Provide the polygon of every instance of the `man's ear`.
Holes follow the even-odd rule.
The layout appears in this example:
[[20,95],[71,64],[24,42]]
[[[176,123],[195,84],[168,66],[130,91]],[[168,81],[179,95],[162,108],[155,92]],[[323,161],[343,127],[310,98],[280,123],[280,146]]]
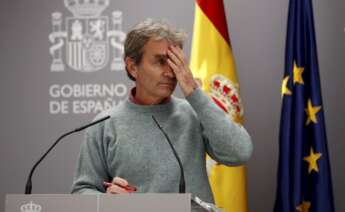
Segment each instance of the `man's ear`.
[[135,62],[134,59],[130,58],[131,57],[127,57],[126,56],[125,61],[126,68],[128,72],[132,77],[136,79],[137,77],[137,67]]

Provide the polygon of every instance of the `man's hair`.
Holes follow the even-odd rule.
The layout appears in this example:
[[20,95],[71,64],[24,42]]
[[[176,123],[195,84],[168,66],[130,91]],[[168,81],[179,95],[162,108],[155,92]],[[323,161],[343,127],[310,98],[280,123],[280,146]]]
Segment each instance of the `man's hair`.
[[[176,29],[166,22],[164,21],[155,21],[151,19],[147,19],[139,23],[130,30],[127,35],[124,46],[124,60],[128,57],[134,60],[135,64],[140,64],[143,54],[143,48],[148,41],[152,38],[155,40],[166,40],[179,47],[183,49],[183,43],[186,37],[187,37],[185,32]],[[126,67],[127,75],[131,80],[135,81],[135,77],[131,76]]]

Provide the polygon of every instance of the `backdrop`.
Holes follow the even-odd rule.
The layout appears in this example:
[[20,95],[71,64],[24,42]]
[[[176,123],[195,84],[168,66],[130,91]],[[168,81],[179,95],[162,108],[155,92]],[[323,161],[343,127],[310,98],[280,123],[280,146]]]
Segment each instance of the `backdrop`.
[[[60,134],[88,122],[101,110],[116,105],[124,99],[132,85],[126,77],[121,60],[121,49],[125,32],[136,23],[148,17],[164,19],[185,30],[189,35],[184,51],[189,56],[194,18],[194,2],[183,0],[168,1],[156,0],[113,0],[107,5],[98,5],[93,12],[94,17],[86,20],[80,18],[84,11],[61,0],[34,0],[30,1],[8,0],[0,0],[0,90],[1,94],[0,161],[0,210],[4,210],[5,193],[23,193],[27,175],[32,165]],[[281,105],[280,90],[284,67],[284,58],[288,0],[235,1],[227,0],[225,4],[231,40],[240,83],[245,112],[245,125],[252,136],[255,148],[253,156],[248,165],[248,194],[250,211],[272,211],[275,195],[278,152],[278,135]],[[344,121],[345,107],[345,32],[345,2],[341,0],[313,1],[323,97],[334,190],[336,211],[345,211],[345,203],[343,196],[345,192],[345,170],[343,165],[345,125]],[[68,193],[70,188],[83,134],[72,135],[61,143],[56,148],[38,168],[33,181],[33,193]],[[93,36],[81,43],[77,37],[85,30],[97,37],[97,47],[88,53],[84,48],[93,40]]]

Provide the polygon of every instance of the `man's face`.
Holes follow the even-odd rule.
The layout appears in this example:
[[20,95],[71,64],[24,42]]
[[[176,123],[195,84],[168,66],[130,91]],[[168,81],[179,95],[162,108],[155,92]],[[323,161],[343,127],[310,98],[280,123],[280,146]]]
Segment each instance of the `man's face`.
[[175,75],[170,67],[167,62],[167,54],[168,48],[170,44],[167,40],[155,40],[151,38],[145,45],[143,49],[143,55],[140,63],[133,65],[130,72],[136,80],[136,93],[135,97],[141,101],[148,104],[158,104],[164,99],[170,96],[173,92],[176,86],[177,82]]

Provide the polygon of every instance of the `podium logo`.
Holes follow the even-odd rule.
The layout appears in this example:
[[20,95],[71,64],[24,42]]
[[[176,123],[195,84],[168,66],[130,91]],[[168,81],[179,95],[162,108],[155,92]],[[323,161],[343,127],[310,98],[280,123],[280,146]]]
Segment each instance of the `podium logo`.
[[[122,60],[123,50],[123,43],[125,38],[125,34],[122,30],[122,11],[113,11],[110,23],[108,16],[102,16],[102,12],[106,9],[109,4],[109,0],[64,0],[65,7],[74,15],[63,19],[61,12],[55,12],[51,14],[52,22],[52,32],[49,36],[49,40],[52,44],[49,51],[52,57],[52,61],[50,69],[53,72],[60,72],[65,71],[65,62],[70,69],[81,72],[94,72],[103,69],[109,62],[109,58],[111,58],[110,70],[115,71],[124,70],[124,65]],[[65,60],[62,59],[65,54]]]
[[30,203],[25,204],[21,205],[21,207],[20,208],[21,212],[40,212],[42,208],[41,206],[42,205],[36,204],[31,201]]

